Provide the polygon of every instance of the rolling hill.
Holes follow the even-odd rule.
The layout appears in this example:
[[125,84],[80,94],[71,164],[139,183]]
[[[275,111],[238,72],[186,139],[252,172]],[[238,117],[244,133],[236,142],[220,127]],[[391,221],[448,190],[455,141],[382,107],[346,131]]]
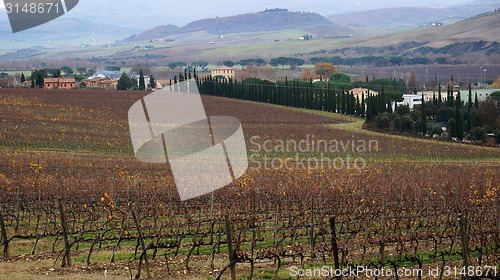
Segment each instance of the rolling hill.
[[77,41],[81,43],[86,43],[91,44],[96,41],[106,42],[110,43],[110,39],[120,39],[133,33],[135,31],[130,29],[104,24],[98,23],[87,20],[76,19],[63,17],[31,29],[18,33],[12,33],[9,23],[7,22],[0,23],[0,38],[4,40],[17,41],[30,41],[52,43],[62,43],[63,45],[69,42]]
[[136,34],[132,35],[131,37],[127,38],[127,41],[144,41],[164,37],[174,33],[179,30],[179,27],[175,25],[162,25],[146,31]]
[[[274,9],[263,12],[244,14],[235,16],[204,19],[190,23],[182,27],[171,25],[163,25],[130,37],[132,30],[89,22],[75,21],[63,18],[52,23],[57,26],[45,25],[35,28],[31,34],[32,41],[24,41],[27,33],[13,35],[0,28],[0,47],[7,56],[2,59],[25,56],[50,59],[63,57],[96,58],[103,61],[113,60],[121,63],[125,61],[165,63],[173,61],[190,61],[194,59],[215,60],[250,58],[258,56],[267,59],[280,56],[306,56],[337,55],[345,57],[408,55],[410,57],[422,56],[475,54],[488,55],[498,53],[500,38],[500,12],[484,14],[452,24],[436,27],[421,27],[408,31],[375,37],[356,35],[353,30],[361,29],[335,25],[318,14],[305,12],[292,12],[281,9]],[[22,49],[16,53],[4,47],[22,43]],[[305,34],[313,35],[313,40],[297,40]],[[54,41],[58,37],[65,36],[69,31],[64,44]],[[110,42],[115,39],[130,38],[124,42],[119,40],[115,45]],[[144,42],[158,38],[170,39],[164,41]],[[79,47],[85,43],[92,45],[84,48]],[[107,40],[106,44],[98,45],[103,40]],[[19,37],[8,38],[2,34]],[[52,43],[46,42],[53,39]]]
[[[420,57],[449,55],[455,57],[464,56],[468,54],[475,54],[481,57],[487,57],[500,51],[500,32],[500,12],[479,16],[446,26],[421,28],[417,30],[402,32],[395,34],[375,37],[324,38],[316,36],[315,39],[309,41],[285,40],[278,42],[273,42],[271,38],[278,37],[278,33],[273,33],[273,37],[269,36],[267,41],[256,37],[251,41],[235,41],[231,43],[210,45],[200,44],[196,46],[196,53],[199,58],[212,59],[251,57],[257,56],[267,58],[281,56],[291,56],[298,55],[302,58],[328,56],[354,57],[373,56],[393,56]],[[181,51],[181,48],[172,47],[172,49],[152,51],[157,55],[166,55],[170,52]],[[187,56],[186,52],[182,54]]]
[[417,26],[437,22],[452,23],[475,16],[482,13],[494,11],[498,5],[486,0],[480,0],[465,5],[435,8],[419,7],[404,7],[380,9],[374,10],[327,16],[329,20],[339,25],[357,27],[377,27],[392,28]]
[[437,27],[423,28],[416,30],[395,34],[373,38],[364,38],[355,40],[355,44],[375,47],[399,44],[406,42],[427,42],[427,46],[438,48],[451,44],[457,43],[479,41],[486,41],[491,42],[496,41],[500,41],[500,33],[497,31],[500,30],[500,12],[495,12],[481,15],[449,25]]
[[206,19],[195,21],[179,29],[178,33],[184,33],[200,31],[205,31],[211,34],[222,34],[246,32],[276,31],[286,29],[293,29],[313,27],[330,25],[332,23],[322,16],[316,13],[306,12],[294,12],[283,9],[274,9],[256,13],[243,14],[235,16]]
[[163,37],[174,34],[192,33],[202,31],[212,34],[222,35],[223,34],[251,32],[261,32],[276,31],[288,29],[303,29],[332,26],[331,22],[322,16],[316,13],[306,12],[294,12],[283,9],[272,9],[257,13],[250,13],[233,16],[203,19],[192,22],[180,28],[170,25],[157,27],[155,28],[130,37],[129,40],[149,40]]

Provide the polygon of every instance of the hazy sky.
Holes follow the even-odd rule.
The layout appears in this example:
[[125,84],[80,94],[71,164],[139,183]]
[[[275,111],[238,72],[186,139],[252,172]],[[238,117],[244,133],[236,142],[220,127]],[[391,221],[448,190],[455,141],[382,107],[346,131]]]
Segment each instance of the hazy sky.
[[[400,7],[423,6],[429,7],[448,6],[468,2],[472,0],[442,0],[438,1],[432,0],[407,1],[397,0],[382,0],[378,1],[368,0],[324,0],[302,1],[278,0],[244,0],[240,1],[224,0],[209,1],[203,0],[173,1],[133,0],[112,1],[92,0],[80,0],[79,4],[66,16],[70,17],[84,19],[125,27],[138,28],[151,27],[166,24],[184,25],[194,20],[211,17],[234,15],[249,12],[256,12],[271,8],[284,8],[295,10],[316,12],[325,16],[333,14],[390,7]],[[6,14],[3,10],[0,19],[6,20]],[[3,1],[0,1],[0,6],[3,7]]]

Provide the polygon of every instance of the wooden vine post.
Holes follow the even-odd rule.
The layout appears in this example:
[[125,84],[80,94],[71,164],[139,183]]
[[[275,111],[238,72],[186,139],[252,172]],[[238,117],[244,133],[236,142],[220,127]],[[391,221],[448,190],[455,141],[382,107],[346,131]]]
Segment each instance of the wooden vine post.
[[68,233],[65,214],[63,204],[62,198],[60,196],[58,199],[59,208],[61,223],[62,230],[65,247],[65,252],[62,261],[62,267],[65,267],[66,265],[71,267],[72,265],[72,261],[69,242]]
[[229,261],[231,263],[230,270],[231,274],[231,278],[232,280],[236,280],[236,275],[235,264],[233,263],[235,259],[235,255],[233,250],[232,237],[231,227],[229,217],[228,215],[225,215],[225,222],[227,238],[228,251]]
[[[335,217],[330,217],[329,221],[331,230],[331,235],[332,251],[334,262],[335,270],[338,271],[340,270],[340,265],[338,251],[337,237],[336,233],[335,222]],[[339,277],[335,277],[338,279],[340,279],[340,275]]]
[[461,243],[462,255],[463,263],[462,265],[466,272],[463,278],[464,279],[468,280],[471,278],[470,277],[467,272],[468,272],[469,264],[469,254],[467,238],[467,221],[464,215],[460,214],[458,218],[459,229],[460,233]]
[[[141,247],[142,251],[141,256],[143,256],[146,267],[146,272],[148,280],[150,278],[151,278],[149,263],[147,257],[147,252],[144,240],[140,226],[139,220],[134,211],[132,203],[129,202],[129,207],[134,221],[137,229],[138,237]],[[140,271],[139,269],[139,273],[135,279],[139,279],[140,275]],[[142,259],[140,259],[139,268],[142,261]]]
[[1,204],[0,206],[0,224],[2,241],[4,248],[3,252],[3,256],[4,258],[8,258],[9,256],[9,242],[3,214]]

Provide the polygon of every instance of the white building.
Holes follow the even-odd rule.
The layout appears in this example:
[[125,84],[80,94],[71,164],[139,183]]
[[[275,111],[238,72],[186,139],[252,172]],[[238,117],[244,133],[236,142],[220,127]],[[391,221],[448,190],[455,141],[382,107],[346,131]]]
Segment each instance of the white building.
[[[421,105],[422,103],[422,97],[421,95],[409,94],[403,94],[403,101],[401,102],[397,102],[397,106],[406,105],[412,110],[413,109],[415,105]],[[395,108],[394,103],[393,105],[393,111]]]

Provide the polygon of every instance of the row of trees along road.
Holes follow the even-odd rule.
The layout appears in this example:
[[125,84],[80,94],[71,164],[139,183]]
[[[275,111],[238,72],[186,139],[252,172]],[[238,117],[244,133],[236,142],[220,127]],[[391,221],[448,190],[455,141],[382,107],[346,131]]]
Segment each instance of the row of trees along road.
[[[450,139],[453,138],[460,141],[464,139],[471,141],[488,142],[488,135],[493,135],[491,139],[495,144],[500,144],[500,92],[494,93],[486,100],[481,102],[478,100],[477,93],[473,95],[471,86],[469,83],[468,100],[462,100],[460,92],[455,95],[452,82],[447,87],[446,97],[442,96],[441,85],[438,86],[438,92],[433,94],[432,99],[426,100],[422,92],[421,96],[422,104],[415,106],[412,111],[407,105],[397,106],[394,111],[388,106],[380,106],[379,98],[373,96],[369,96],[367,102],[367,112],[366,116],[368,125],[379,129],[391,131],[391,130],[416,134],[441,137]],[[446,132],[443,131],[442,126],[446,126]]]
[[[358,95],[355,96],[351,90],[356,86],[360,86],[360,84],[352,83],[350,77],[344,74],[336,72],[330,75],[328,81],[323,80],[315,83],[311,80],[307,81],[297,79],[274,82],[256,78],[249,78],[242,81],[238,81],[208,76],[198,80],[199,88],[202,94],[261,102],[293,107],[334,112],[350,115],[361,116],[366,116],[366,103],[369,93]],[[402,93],[394,86],[401,82],[390,79],[386,80],[374,80],[369,83],[380,85],[381,91],[380,95],[385,104],[395,100],[401,101]],[[385,87],[383,83],[388,83]]]

